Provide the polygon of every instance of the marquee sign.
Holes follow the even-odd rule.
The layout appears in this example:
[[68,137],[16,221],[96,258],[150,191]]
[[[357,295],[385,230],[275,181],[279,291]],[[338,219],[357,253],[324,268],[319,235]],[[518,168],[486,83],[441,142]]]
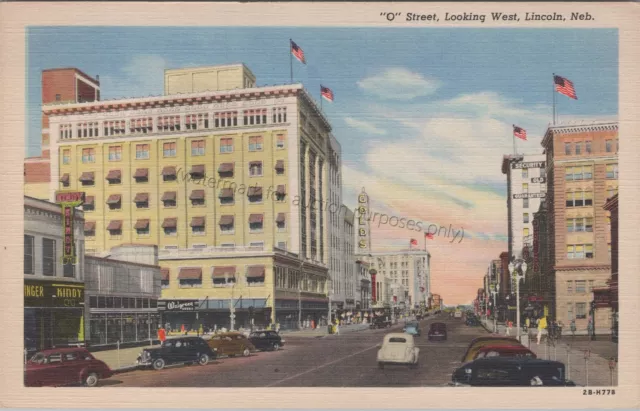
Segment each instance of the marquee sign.
[[64,265],[77,263],[77,258],[74,237],[74,216],[75,208],[83,204],[85,200],[85,192],[56,192],[56,201],[62,208],[63,234],[64,241],[63,246],[63,251],[62,262]]
[[546,193],[519,193],[517,194],[513,194],[513,198],[515,199],[536,198],[546,198]]
[[363,186],[361,194],[358,195],[358,218],[359,222],[358,233],[359,240],[358,241],[358,249],[368,249],[370,245],[369,232],[370,229],[369,222],[367,219],[367,215],[369,210],[369,201],[368,196],[365,192],[365,190]]

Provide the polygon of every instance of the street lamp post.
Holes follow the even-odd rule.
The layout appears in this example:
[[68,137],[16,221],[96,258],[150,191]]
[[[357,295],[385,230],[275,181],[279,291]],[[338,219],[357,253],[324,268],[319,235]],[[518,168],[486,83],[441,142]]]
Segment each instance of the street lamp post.
[[493,309],[494,329],[494,333],[497,333],[497,325],[496,304],[496,296],[499,291],[499,284],[491,284],[491,293],[493,296]]
[[512,278],[516,277],[516,315],[517,337],[520,342],[521,336],[520,313],[520,282],[525,276],[527,267],[527,263],[521,259],[517,259],[510,263],[508,267],[510,274]]

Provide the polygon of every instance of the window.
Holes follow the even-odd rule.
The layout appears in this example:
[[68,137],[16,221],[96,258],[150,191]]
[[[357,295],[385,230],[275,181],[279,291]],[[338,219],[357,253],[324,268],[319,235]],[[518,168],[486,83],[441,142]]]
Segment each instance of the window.
[[176,142],[166,142],[168,143],[163,143],[163,157],[176,157]]
[[65,149],[64,148],[62,157],[63,159],[63,164],[70,164],[70,151],[69,149]]
[[136,204],[136,208],[141,209],[145,209],[149,208],[149,194],[147,193],[138,193],[134,199],[134,203]]
[[281,149],[283,149],[285,146],[285,135],[283,134],[277,134],[276,137],[276,148]]
[[619,139],[616,139],[616,152],[620,151],[619,150]]
[[576,155],[580,155],[582,150],[582,142],[576,142],[575,145],[575,153]]
[[149,144],[137,144],[136,147],[136,159],[149,159]]
[[592,292],[594,288],[594,280],[588,280],[588,288],[589,286],[588,291],[591,292]]
[[522,189],[523,193],[527,193],[528,191],[528,183],[523,183],[522,185]]
[[136,224],[136,234],[139,236],[148,236],[150,232],[149,226],[149,222],[147,220],[146,224],[139,224],[141,225]]
[[585,293],[586,291],[586,281],[584,280],[576,280],[575,283],[575,289],[576,293]]
[[249,151],[251,152],[258,151],[262,151],[263,149],[263,137],[261,136],[252,136],[250,137],[249,138]]
[[584,232],[585,230],[584,223],[584,219],[582,218],[579,218],[575,219],[575,232]]
[[203,156],[205,153],[205,141],[203,140],[193,140],[195,141],[191,141],[191,155],[194,156]]
[[180,279],[179,282],[180,288],[198,288],[202,286],[202,280],[201,278],[199,279]]
[[130,119],[130,133],[134,134],[143,133],[147,133],[151,131],[153,127],[153,118],[139,118],[137,119]]
[[203,114],[198,114],[186,115],[185,124],[186,129],[194,130],[199,129],[205,129],[209,128],[209,116],[207,112]]
[[230,112],[214,113],[214,127],[218,128],[221,127],[230,127],[234,126],[234,127],[238,125],[237,121],[237,117],[238,113],[237,112]]
[[573,167],[566,167],[565,170],[565,180],[568,181],[572,181],[573,179]]
[[51,239],[43,238],[42,242],[43,252],[43,275],[48,276],[56,276],[56,241]]
[[55,97],[55,101],[61,101],[61,94],[56,94]]
[[523,208],[529,208],[529,200],[528,198],[524,198],[523,201]]
[[286,246],[286,242],[278,242],[277,244],[277,248],[278,248],[282,250],[286,250],[287,248]]
[[592,142],[590,141],[586,141],[585,144],[585,150],[586,154],[590,154],[592,153],[592,149],[591,146]]
[[264,242],[260,241],[261,242],[250,242],[249,246],[251,247],[260,248],[264,248]]
[[574,219],[567,219],[567,232],[574,232]]
[[267,109],[255,109],[253,110],[244,110],[243,115],[244,125],[249,125],[266,124],[267,116]]
[[585,258],[584,257],[584,245],[575,245],[574,248],[575,246],[574,258],[579,259]]
[[566,142],[564,143],[565,147],[565,155],[571,155],[571,144],[570,142]]
[[34,241],[34,237],[29,235],[24,235],[24,274],[35,274],[35,256]]
[[85,148],[83,149],[82,150],[82,163],[94,163],[95,161],[95,149],[93,148]]
[[250,176],[262,176],[262,162],[258,161],[255,161],[250,163]]
[[585,247],[585,258],[592,259],[593,259],[593,245],[591,244],[586,244]]
[[524,168],[522,170],[522,178],[528,178],[528,169]]
[[191,223],[192,234],[197,235],[204,235],[205,233],[205,217],[193,217]]
[[251,215],[250,216],[249,222],[250,232],[253,233],[259,233],[263,231],[263,218],[262,214],[253,214]]
[[610,261],[611,259],[611,252],[612,248],[611,247],[611,243],[608,243],[608,256]]
[[523,213],[523,223],[529,223],[529,213]]
[[610,164],[606,165],[606,178],[611,179],[617,179],[618,177],[618,165],[616,164]]
[[585,231],[588,232],[593,232],[593,219],[592,217],[588,217],[586,218],[585,219]]
[[593,192],[589,191],[587,191],[583,193],[584,197],[584,206],[592,206],[593,204]]
[[613,186],[609,186],[607,189],[607,198],[609,199],[613,197],[618,192],[618,188]]
[[121,161],[122,150],[122,146],[110,146],[109,149],[109,161]]
[[175,227],[164,227],[163,230],[164,230],[164,234],[168,236],[173,236],[177,235],[177,228]]
[[573,245],[567,245],[567,259],[573,259],[575,255],[575,246]]
[[567,282],[567,294],[572,294],[573,292],[573,282],[574,281],[570,280],[568,281]]
[[606,152],[608,153],[612,152],[612,140],[608,139],[610,140],[606,140]]
[[163,116],[158,118],[158,122],[157,127],[158,131],[165,131],[170,130],[168,131],[180,130],[180,116]]
[[593,166],[589,165],[590,166],[583,166],[582,168],[583,178],[584,180],[588,180],[592,179],[593,171]]
[[523,227],[523,236],[525,237],[529,236],[529,228],[525,227],[524,229]]
[[230,224],[220,225],[221,233],[224,234],[234,234],[234,232],[235,232],[233,223]]
[[572,303],[568,303],[567,306],[567,317],[569,321],[573,320],[574,318],[573,308],[573,304]]
[[233,139],[231,138],[222,138],[220,141],[220,153],[229,153],[233,152]]
[[273,111],[273,123],[285,123],[287,122],[287,118],[286,107],[282,107],[278,108],[274,108]]

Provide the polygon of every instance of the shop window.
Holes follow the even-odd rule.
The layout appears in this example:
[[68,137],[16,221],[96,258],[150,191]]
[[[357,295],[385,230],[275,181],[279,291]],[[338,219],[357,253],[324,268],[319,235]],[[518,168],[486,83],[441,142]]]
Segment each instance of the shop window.
[[34,236],[24,235],[24,274],[35,274],[35,255]]
[[43,275],[48,276],[56,276],[56,241],[52,239],[43,238],[42,242],[43,252],[43,260],[42,258],[43,266]]

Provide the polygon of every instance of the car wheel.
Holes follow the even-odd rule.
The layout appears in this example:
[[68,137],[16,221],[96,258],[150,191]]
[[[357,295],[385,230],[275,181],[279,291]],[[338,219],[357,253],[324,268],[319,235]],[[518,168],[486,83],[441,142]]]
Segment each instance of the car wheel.
[[84,384],[89,387],[95,387],[98,383],[99,381],[99,377],[97,373],[89,373],[85,378],[84,380]]
[[248,357],[252,354],[251,353],[249,349],[245,347],[242,354],[244,357]]
[[207,354],[203,354],[199,357],[198,364],[202,366],[209,364],[209,357]]
[[274,343],[272,348],[273,348],[274,351],[278,351],[280,348],[279,344],[278,343]]
[[154,360],[152,365],[155,370],[162,370],[165,366],[166,365],[164,360],[160,358],[155,360]]

